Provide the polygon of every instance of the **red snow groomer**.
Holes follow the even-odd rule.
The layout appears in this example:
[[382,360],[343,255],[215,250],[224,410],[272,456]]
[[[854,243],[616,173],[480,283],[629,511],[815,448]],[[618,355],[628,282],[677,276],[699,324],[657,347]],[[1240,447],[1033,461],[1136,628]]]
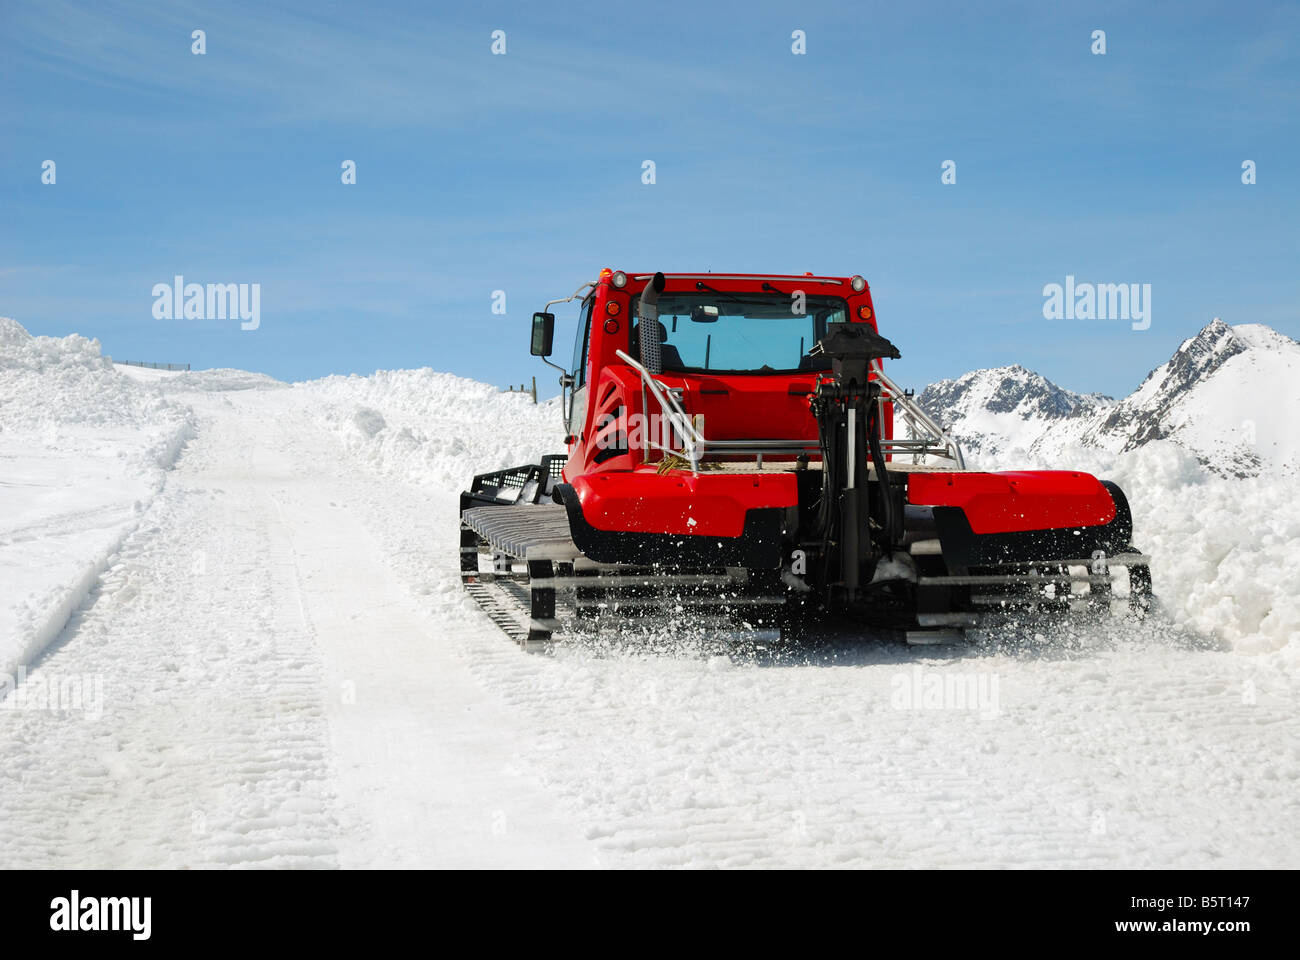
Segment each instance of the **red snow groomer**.
[[1147,558],[1132,548],[1130,507],[1118,486],[1077,471],[982,472],[966,469],[959,445],[883,373],[883,360],[900,354],[878,331],[870,290],[863,277],[634,273],[604,270],[597,279],[533,315],[531,352],[544,359],[552,354],[555,303],[582,302],[572,370],[560,369],[568,453],[477,477],[461,498],[461,572],[466,588],[505,631],[528,648],[545,647],[556,633],[646,622],[789,634],[811,623],[857,625],[915,642],[950,642],[989,612],[1146,609],[1151,589]]

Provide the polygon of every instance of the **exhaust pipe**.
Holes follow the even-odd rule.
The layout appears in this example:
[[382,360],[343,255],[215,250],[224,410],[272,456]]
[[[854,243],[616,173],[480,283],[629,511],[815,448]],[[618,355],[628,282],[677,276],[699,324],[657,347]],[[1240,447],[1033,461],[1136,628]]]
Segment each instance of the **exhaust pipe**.
[[662,373],[662,358],[658,303],[659,295],[664,289],[666,282],[663,272],[656,272],[651,282],[646,285],[639,298],[637,310],[639,321],[638,326],[639,334],[638,343],[641,363],[651,373]]

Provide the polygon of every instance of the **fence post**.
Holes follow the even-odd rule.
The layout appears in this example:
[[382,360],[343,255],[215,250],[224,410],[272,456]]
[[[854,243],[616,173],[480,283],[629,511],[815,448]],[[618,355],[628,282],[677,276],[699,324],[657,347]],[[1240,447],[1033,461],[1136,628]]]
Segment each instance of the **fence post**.
[[535,405],[537,402],[537,390],[536,379],[535,375],[533,377],[532,375],[531,392],[532,401]]

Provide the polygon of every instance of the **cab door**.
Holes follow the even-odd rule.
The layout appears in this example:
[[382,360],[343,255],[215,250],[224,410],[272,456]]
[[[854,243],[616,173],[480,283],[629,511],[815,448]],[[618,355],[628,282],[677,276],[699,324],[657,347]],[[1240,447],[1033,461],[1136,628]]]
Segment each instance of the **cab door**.
[[594,301],[594,294],[584,301],[579,314],[572,361],[572,372],[573,382],[566,415],[566,435],[579,436],[584,428],[587,402],[587,372],[591,317]]

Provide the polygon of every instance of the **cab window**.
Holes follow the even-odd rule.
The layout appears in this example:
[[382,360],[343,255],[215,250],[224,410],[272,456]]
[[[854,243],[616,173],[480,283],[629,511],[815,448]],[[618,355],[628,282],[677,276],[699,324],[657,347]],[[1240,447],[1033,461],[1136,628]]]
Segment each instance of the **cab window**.
[[573,365],[572,369],[575,379],[575,387],[585,386],[587,358],[587,352],[590,336],[590,323],[595,296],[586,298],[580,312],[572,360]]

